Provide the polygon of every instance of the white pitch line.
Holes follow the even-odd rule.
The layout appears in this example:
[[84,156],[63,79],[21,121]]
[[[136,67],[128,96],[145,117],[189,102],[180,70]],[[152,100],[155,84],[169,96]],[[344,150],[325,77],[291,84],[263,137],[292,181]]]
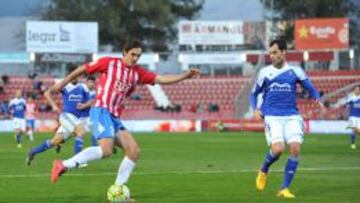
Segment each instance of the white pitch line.
[[[206,171],[208,170],[201,171],[203,170],[195,171],[175,171],[153,172],[134,172],[133,175],[150,175],[173,174],[181,175],[192,174],[214,174],[237,173],[255,173],[259,170],[257,169],[245,169],[241,170],[220,170]],[[360,170],[360,167],[321,167],[317,168],[316,167],[312,168],[299,168],[298,171],[349,171]],[[39,174],[6,174],[8,175],[2,174],[1,173],[0,178],[31,178],[44,177],[48,177],[51,175],[48,173],[41,173]],[[82,176],[113,176],[117,174],[114,172],[100,172],[98,173],[67,173],[66,176],[73,176],[77,177]],[[279,173],[284,171],[279,169],[278,169],[276,170],[271,170],[271,172],[274,172]]]

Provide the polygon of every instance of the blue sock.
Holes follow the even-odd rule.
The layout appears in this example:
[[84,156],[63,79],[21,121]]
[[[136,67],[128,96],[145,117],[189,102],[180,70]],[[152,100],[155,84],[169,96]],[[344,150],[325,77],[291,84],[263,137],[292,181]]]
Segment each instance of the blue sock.
[[30,153],[33,155],[35,155],[42,152],[47,150],[47,149],[51,148],[50,140],[47,140],[45,141],[41,144],[31,149]]
[[288,188],[290,185],[293,179],[297,169],[298,163],[298,157],[290,156],[289,156],[285,169],[285,173],[282,186],[282,189]]
[[91,136],[92,147],[93,146],[97,146],[97,138],[96,140],[95,136]]
[[273,163],[279,159],[279,155],[274,155],[270,149],[270,152],[266,155],[265,159],[261,168],[261,171],[265,173],[268,173],[269,168]]
[[80,152],[82,150],[84,141],[82,136],[78,136],[75,138],[74,147],[74,154],[76,154]]
[[351,144],[355,144],[356,136],[356,134],[352,132],[350,135],[350,138]]
[[20,144],[21,143],[22,135],[23,134],[19,133],[16,135],[16,140],[17,144]]

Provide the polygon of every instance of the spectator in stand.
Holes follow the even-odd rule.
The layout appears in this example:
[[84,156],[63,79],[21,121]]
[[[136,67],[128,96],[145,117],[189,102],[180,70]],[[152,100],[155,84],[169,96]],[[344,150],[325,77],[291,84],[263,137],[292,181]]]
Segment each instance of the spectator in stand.
[[181,105],[179,104],[175,104],[174,107],[175,112],[176,112],[180,113],[182,109]]
[[130,97],[130,99],[135,100],[137,101],[142,100],[142,95],[138,92],[133,93]]
[[194,102],[193,104],[191,104],[190,108],[190,112],[195,113],[197,112],[197,106]]
[[202,103],[198,103],[196,107],[196,112],[198,113],[202,113],[203,112],[203,108],[201,104]]
[[7,75],[3,75],[2,78],[2,80],[5,85],[8,84],[9,80],[9,77]]
[[47,86],[43,83],[41,81],[40,90],[41,95],[42,94],[47,90]]
[[0,101],[0,109],[1,119],[4,119],[9,118],[9,114],[8,101],[4,100],[6,101]]
[[0,94],[4,93],[4,84],[3,80],[0,80]]
[[29,79],[33,80],[37,77],[37,73],[31,72],[33,73],[29,73],[28,76]]
[[46,112],[47,105],[46,104],[44,101],[41,101],[38,106],[39,113],[40,112]]
[[211,102],[208,106],[208,111],[211,112],[218,112],[219,110],[219,109],[218,105],[214,102],[212,104]]

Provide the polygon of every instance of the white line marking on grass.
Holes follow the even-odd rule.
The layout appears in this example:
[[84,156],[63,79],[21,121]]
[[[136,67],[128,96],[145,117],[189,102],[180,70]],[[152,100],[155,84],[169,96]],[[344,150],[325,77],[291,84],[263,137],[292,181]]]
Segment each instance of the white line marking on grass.
[[[210,171],[212,170],[186,171],[175,171],[153,172],[134,172],[133,175],[150,175],[173,174],[183,175],[190,174],[214,174],[237,173],[255,173],[259,170],[257,169],[245,169],[241,170],[216,170]],[[299,168],[298,171],[349,171],[360,170],[360,167],[317,167],[319,168],[313,167],[315,168]],[[44,177],[48,177],[51,175],[48,173],[41,173],[39,174],[2,174],[1,173],[0,178],[31,178]],[[66,176],[114,176],[117,174],[114,172],[109,172],[87,173],[73,173],[69,172],[71,173],[66,173],[65,177]],[[271,172],[281,173],[284,171],[279,169],[277,170],[271,170]]]

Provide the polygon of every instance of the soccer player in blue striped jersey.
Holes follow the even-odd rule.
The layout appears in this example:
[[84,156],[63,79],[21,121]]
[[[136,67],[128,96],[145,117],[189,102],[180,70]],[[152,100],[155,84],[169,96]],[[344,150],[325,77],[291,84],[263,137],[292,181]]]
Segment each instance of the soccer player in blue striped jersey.
[[21,142],[22,134],[26,132],[26,122],[25,118],[26,104],[26,100],[22,97],[22,93],[21,90],[16,90],[15,93],[15,98],[12,99],[9,103],[9,110],[12,116],[12,117],[14,124],[14,130],[16,134],[16,140],[18,149],[19,148],[23,147],[22,146]]
[[356,143],[355,145],[356,135],[360,135],[360,86],[358,85],[354,88],[353,93],[353,94],[349,96],[346,103],[349,109],[349,126],[352,130],[352,133],[350,134],[351,146],[349,146],[353,149],[356,149]]
[[[285,146],[288,145],[289,151],[289,155],[287,163],[285,167],[285,172],[283,182],[281,188],[277,194],[277,196],[285,198],[294,198],[295,196],[289,189],[291,183],[296,172],[299,160],[300,145],[303,141],[303,121],[296,106],[296,84],[298,83],[309,92],[312,98],[319,104],[322,111],[326,110],[321,102],[319,93],[301,68],[292,66],[286,63],[285,57],[287,49],[286,42],[280,39],[275,39],[270,44],[269,53],[272,64],[260,70],[250,98],[251,105],[254,110],[254,115],[255,119],[264,118],[266,139],[270,149],[266,156],[262,166],[259,171],[256,180],[256,187],[260,192],[265,189],[269,168],[274,162],[278,160],[281,155],[285,150]],[[261,108],[257,102],[257,98],[260,93],[263,93]]]
[[60,109],[53,99],[49,90],[45,92],[45,96],[51,105],[54,111],[60,114],[59,120],[60,126],[55,134],[52,139],[48,139],[41,144],[29,150],[26,160],[27,165],[30,165],[34,158],[36,154],[43,152],[55,146],[58,146],[70,138],[70,136],[75,135],[74,152],[76,154],[82,150],[83,146],[83,137],[85,133],[85,125],[80,118],[84,115],[84,111],[88,110],[91,106],[92,102],[89,98],[89,90],[84,83],[78,83],[77,79],[73,81],[63,88],[61,92],[63,100],[63,112],[60,111]]
[[[87,93],[86,96],[86,103],[79,103],[78,105],[78,109],[81,109],[82,115],[81,113],[80,119],[84,125],[86,132],[91,132],[91,125],[92,127],[90,120],[90,107],[95,99],[96,95],[96,78],[93,76],[90,75],[87,77],[86,84],[84,87],[85,88]],[[96,138],[94,136],[90,136],[92,137],[91,141],[93,146],[96,146],[97,144]]]

